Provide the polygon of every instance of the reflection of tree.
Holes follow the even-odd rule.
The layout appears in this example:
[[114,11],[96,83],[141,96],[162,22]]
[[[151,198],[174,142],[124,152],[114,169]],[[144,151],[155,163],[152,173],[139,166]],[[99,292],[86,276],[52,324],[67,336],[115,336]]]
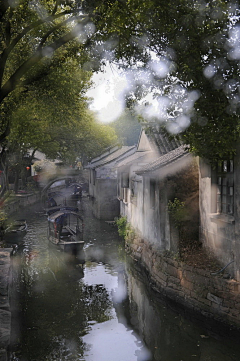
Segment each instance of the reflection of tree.
[[[29,360],[35,360],[37,355],[37,360],[59,360],[66,356],[68,360],[75,360],[83,354],[85,346],[80,338],[88,332],[88,322],[93,321],[99,323],[111,319],[109,310],[112,306],[107,290],[101,285],[85,285],[80,281],[82,271],[68,261],[64,268],[60,260],[60,268],[55,264],[50,263],[50,267],[38,270],[38,277],[31,278],[31,283],[29,280],[28,271],[22,272],[22,283],[24,284],[23,307],[23,315],[24,321],[21,338],[22,346],[22,356]],[[80,273],[77,281],[76,277],[76,273]]]
[[106,289],[103,285],[89,285],[91,286],[84,285],[83,290],[83,291],[85,306],[86,313],[88,320],[94,320],[99,323],[104,322],[112,318],[109,312],[112,306],[112,302],[109,297],[108,291]]

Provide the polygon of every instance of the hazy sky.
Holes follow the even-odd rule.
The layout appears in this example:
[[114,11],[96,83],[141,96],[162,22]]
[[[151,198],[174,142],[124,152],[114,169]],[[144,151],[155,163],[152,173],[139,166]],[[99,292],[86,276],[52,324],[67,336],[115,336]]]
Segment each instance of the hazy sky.
[[91,90],[87,91],[87,96],[93,98],[90,109],[96,112],[99,120],[106,123],[113,121],[120,116],[124,108],[124,95],[127,85],[126,79],[115,66],[111,65],[107,65],[103,72],[95,73],[92,78],[94,85]]

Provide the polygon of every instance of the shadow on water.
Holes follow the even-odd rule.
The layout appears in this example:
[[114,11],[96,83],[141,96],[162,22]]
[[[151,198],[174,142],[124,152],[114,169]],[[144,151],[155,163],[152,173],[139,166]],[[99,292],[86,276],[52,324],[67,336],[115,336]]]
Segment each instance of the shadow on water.
[[125,254],[123,241],[119,239],[116,228],[94,218],[86,198],[83,206],[85,226],[85,263],[83,269],[76,258],[49,245],[46,229],[46,217],[37,207],[24,215],[28,221],[29,229],[22,248],[18,250],[13,258],[13,277],[12,312],[13,326],[10,361],[21,361],[64,360],[73,361],[185,361],[193,360],[202,361],[227,361],[240,359],[240,348],[233,338],[219,336],[202,323],[192,322],[185,311],[163,300],[160,296],[150,289],[148,279]]

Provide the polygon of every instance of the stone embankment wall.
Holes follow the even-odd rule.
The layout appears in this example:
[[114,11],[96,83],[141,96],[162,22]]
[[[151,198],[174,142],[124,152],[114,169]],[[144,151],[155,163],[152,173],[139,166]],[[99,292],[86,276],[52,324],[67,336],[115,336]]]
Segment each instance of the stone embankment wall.
[[[8,361],[8,348],[10,343],[11,331],[11,309],[10,304],[11,282],[11,274],[12,270],[11,263],[11,256],[13,249],[11,248],[0,248],[0,361]],[[11,201],[7,201],[4,205],[4,209],[8,215],[10,215],[18,211],[22,208],[33,204],[40,200],[40,192],[35,193],[24,194],[16,195]]]
[[26,207],[35,203],[40,200],[41,194],[40,196],[40,192],[35,192],[37,193],[18,194],[14,196],[12,200],[9,201],[4,204],[4,209],[6,212],[9,215],[16,212],[20,209],[24,207]]
[[11,279],[11,266],[10,257],[12,252],[12,248],[0,248],[0,361],[5,361],[8,359],[7,354],[7,350],[10,342],[11,324],[11,314],[9,300],[10,294],[9,296],[10,291]]
[[210,270],[206,270],[190,266],[179,261],[173,259],[162,254],[150,244],[140,238],[135,238],[134,240],[126,241],[126,250],[131,254],[132,258],[138,262],[141,266],[145,268],[148,273],[152,287],[164,296],[173,300],[187,309],[202,315],[210,319],[218,321],[228,326],[240,329],[240,283],[232,279],[225,279],[223,274],[213,275]]

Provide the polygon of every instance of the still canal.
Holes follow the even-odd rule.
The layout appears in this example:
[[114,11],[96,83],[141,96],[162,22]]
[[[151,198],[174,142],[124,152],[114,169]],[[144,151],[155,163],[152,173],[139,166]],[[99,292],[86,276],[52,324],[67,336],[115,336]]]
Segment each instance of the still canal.
[[12,329],[10,361],[50,361],[54,360],[83,361],[228,361],[240,361],[240,345],[230,333],[224,335],[220,330],[211,330],[183,316],[182,312],[159,298],[150,288],[146,277],[135,267],[125,254],[123,241],[119,238],[116,228],[103,221],[96,220],[92,215],[87,199],[84,200],[85,242],[85,263],[83,269],[78,259],[64,253],[49,245],[47,237],[47,219],[39,206],[21,212],[20,216],[26,218],[28,223],[28,232],[24,239],[24,246],[18,249],[13,257]]

